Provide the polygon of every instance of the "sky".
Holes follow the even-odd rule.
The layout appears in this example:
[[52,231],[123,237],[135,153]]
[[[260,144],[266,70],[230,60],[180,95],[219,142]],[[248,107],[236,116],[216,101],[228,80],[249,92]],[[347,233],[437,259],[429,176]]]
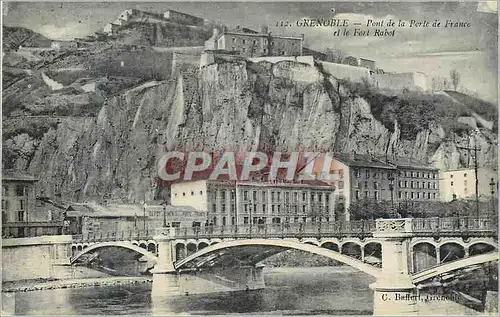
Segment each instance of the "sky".
[[[342,50],[348,54],[377,61],[377,67],[389,72],[409,72],[417,71],[426,73],[430,82],[433,76],[448,77],[451,69],[457,69],[461,76],[460,87],[475,93],[485,100],[497,103],[498,51],[497,38],[498,26],[496,1],[478,2],[359,2],[274,2],[166,2],[147,3],[127,2],[85,2],[43,3],[11,2],[4,5],[4,25],[26,27],[54,39],[70,39],[91,34],[102,29],[104,25],[115,20],[122,10],[133,8],[159,13],[171,9],[191,14],[222,23],[230,27],[240,26],[257,29],[262,25],[268,25],[270,31],[274,34],[305,36],[305,46],[320,51],[330,48]],[[314,19],[348,19],[352,22],[366,23],[368,19],[375,20],[404,20],[407,24],[412,20],[420,21],[425,20],[432,22],[439,19],[444,24],[446,20],[460,21],[471,23],[469,28],[397,28],[394,37],[356,36],[338,37],[333,35],[336,28],[328,27],[297,27],[294,22],[303,18]],[[289,27],[276,27],[277,21],[288,21],[293,25]],[[348,30],[353,31],[352,25]]]

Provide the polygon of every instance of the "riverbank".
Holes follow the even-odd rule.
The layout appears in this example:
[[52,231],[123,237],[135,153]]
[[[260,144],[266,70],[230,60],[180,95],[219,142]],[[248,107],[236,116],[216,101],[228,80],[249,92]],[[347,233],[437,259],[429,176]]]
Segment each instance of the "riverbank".
[[152,283],[152,277],[128,277],[108,276],[110,277],[86,278],[71,279],[49,280],[30,280],[6,282],[2,283],[2,292],[6,293],[11,292],[25,292],[41,290],[72,288],[97,287],[102,286],[111,286],[132,284],[145,283]]

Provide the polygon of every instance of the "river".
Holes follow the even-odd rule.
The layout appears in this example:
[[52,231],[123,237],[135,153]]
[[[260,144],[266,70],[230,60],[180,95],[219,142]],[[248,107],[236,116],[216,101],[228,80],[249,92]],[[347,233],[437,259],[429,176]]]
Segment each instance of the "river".
[[141,284],[88,288],[48,290],[17,293],[15,300],[15,315],[49,314],[54,315],[85,315],[89,314],[96,315],[152,315],[177,314],[216,315],[245,313],[260,314],[309,315],[372,315],[373,294],[368,285],[374,281],[370,276],[347,267],[323,267],[321,268],[286,268],[266,269],[265,279],[266,289],[255,291],[247,291],[183,296],[159,300],[152,300],[151,291],[151,284]]

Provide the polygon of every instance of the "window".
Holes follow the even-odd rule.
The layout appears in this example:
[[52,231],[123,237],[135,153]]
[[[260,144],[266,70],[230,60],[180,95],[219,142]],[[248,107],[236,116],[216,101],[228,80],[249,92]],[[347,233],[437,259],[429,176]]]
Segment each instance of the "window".
[[2,210],[5,210],[9,209],[9,201],[5,200],[2,200]]
[[231,192],[231,199],[234,200],[235,198],[235,192],[233,189]]
[[267,208],[266,204],[263,204],[262,207],[262,211],[264,214],[267,210]]
[[236,38],[233,37],[232,40],[233,44],[234,43],[236,42]]
[[464,173],[464,177],[467,177],[467,173]]
[[266,201],[266,191],[262,191],[262,197],[263,201]]
[[326,204],[329,204],[330,198],[330,194],[325,194],[325,200]]
[[302,194],[302,201],[306,201],[306,194],[304,191]]
[[417,172],[417,176],[415,177],[420,178],[420,172]]
[[253,44],[255,45],[256,44],[256,40],[253,40]]
[[436,177],[436,173],[433,173],[433,177],[431,178],[435,179]]
[[25,221],[24,216],[24,211],[18,211],[18,221]]
[[376,171],[373,172],[373,177],[376,178],[378,178],[378,172]]
[[453,180],[451,183],[451,186],[453,186],[454,182],[453,184]]
[[17,185],[16,188],[16,195],[19,196],[24,196],[26,192],[25,186],[21,185]]
[[431,189],[431,182],[428,182],[428,188]]
[[358,191],[356,191],[356,199],[359,200],[360,198],[360,192]]
[[344,182],[343,181],[339,181],[338,184],[339,189],[343,189],[344,187]]
[[242,41],[243,44],[246,44],[246,40],[244,38]]
[[25,210],[25,201],[23,200],[19,200],[19,209],[21,210]]
[[231,48],[232,51],[235,51],[235,47],[233,45]]
[[405,192],[405,198],[408,199],[408,192]]
[[366,178],[370,178],[370,173],[368,169],[365,171],[365,176]]
[[402,199],[402,192],[400,191],[398,191],[398,198],[401,199]]
[[314,193],[310,193],[310,200],[313,201],[314,201],[315,197]]
[[275,210],[275,205],[272,205],[271,208],[271,210],[274,214]]
[[2,196],[6,196],[8,192],[7,186],[2,186]]
[[304,214],[306,211],[306,206],[303,206],[302,211]]
[[420,199],[420,192],[417,192],[417,199]]
[[402,185],[402,181],[399,181],[398,184],[398,185],[401,189]]
[[298,200],[298,193],[296,192],[294,192],[294,201],[297,202]]
[[200,195],[203,195],[203,191],[200,191]]
[[368,188],[368,181],[365,181],[364,188]]
[[436,193],[433,193],[433,199],[436,199]]
[[414,192],[411,192],[411,198],[414,199]]
[[281,205],[277,205],[277,210],[279,214],[281,211]]
[[244,211],[247,212],[248,212],[248,205],[246,204],[244,204]]
[[431,199],[431,193],[427,193],[427,199]]
[[357,169],[355,171],[355,177],[360,177],[360,171],[361,170]]
[[253,200],[257,200],[257,191],[253,191]]
[[437,187],[435,181],[433,184],[433,189],[437,189],[435,188]]
[[377,182],[373,182],[373,185],[374,189],[378,189],[378,183]]
[[342,179],[343,179],[344,173],[344,171],[343,170],[339,170],[339,178]]
[[244,194],[244,200],[248,200],[248,191],[245,190],[243,194]]
[[271,45],[274,45],[276,43],[273,41],[272,40]]
[[181,193],[183,194],[183,197],[185,197],[185,192]]
[[244,217],[243,221],[244,219],[244,224],[248,224],[249,222],[249,217]]
[[195,195],[194,194],[194,193],[195,192],[191,191],[191,196]]
[[277,192],[277,200],[280,201],[281,201],[281,192]]
[[221,205],[222,212],[226,212],[226,205],[224,204]]
[[320,202],[322,201],[322,193],[318,193],[317,195],[319,203]]
[[408,186],[408,181],[405,181],[404,184],[404,188],[407,188]]
[[378,191],[375,191],[374,193],[374,197],[377,201],[379,199],[379,195]]
[[468,189],[466,188],[464,188],[464,194],[467,194]]
[[215,213],[216,209],[216,204],[214,204],[216,203],[212,204],[212,211],[214,211]]
[[222,225],[225,226],[226,224],[226,217],[222,217]]
[[369,192],[367,191],[365,191],[365,196],[366,198],[370,197],[369,194]]
[[244,46],[241,50],[243,51],[241,52],[245,52],[246,50],[246,48]]
[[221,191],[221,199],[224,200],[226,199],[226,192],[225,191]]
[[275,199],[275,193],[273,192],[271,192],[271,200],[274,201]]
[[414,188],[414,181],[411,181],[411,188]]

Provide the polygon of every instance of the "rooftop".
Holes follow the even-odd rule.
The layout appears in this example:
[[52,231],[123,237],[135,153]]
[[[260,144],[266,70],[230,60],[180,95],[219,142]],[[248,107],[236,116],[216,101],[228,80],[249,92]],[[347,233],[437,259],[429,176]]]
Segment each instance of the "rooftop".
[[[142,205],[124,204],[117,204],[101,205],[93,203],[81,203],[76,204],[72,204],[66,209],[67,213],[67,216],[78,216],[101,217],[126,217],[143,216],[144,212],[144,208]],[[150,205],[146,204],[146,210],[156,208],[161,208],[163,211],[163,206],[167,212],[191,211],[195,211],[194,208],[187,206],[156,205]]]
[[15,171],[3,171],[2,174],[2,181],[19,181],[34,182],[38,181],[38,179],[31,175]]
[[368,167],[372,168],[391,169],[396,169],[396,166],[386,163],[375,157],[367,154],[355,154],[341,153],[332,154],[334,158],[349,166],[358,167]]

